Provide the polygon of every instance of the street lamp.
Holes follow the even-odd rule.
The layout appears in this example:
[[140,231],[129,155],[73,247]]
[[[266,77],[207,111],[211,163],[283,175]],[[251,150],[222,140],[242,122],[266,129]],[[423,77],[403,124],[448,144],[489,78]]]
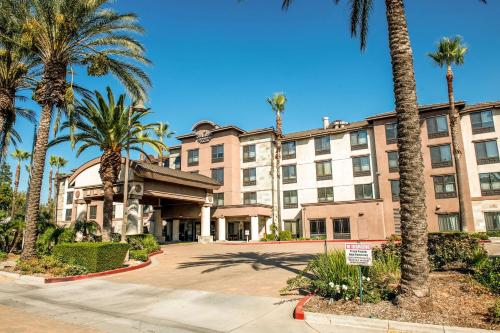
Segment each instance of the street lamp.
[[130,137],[131,117],[133,111],[141,113],[147,112],[148,110],[144,105],[142,100],[138,100],[133,103],[129,108],[128,113],[128,126],[126,152],[125,170],[124,181],[124,191],[123,204],[124,210],[122,223],[121,234],[121,243],[127,243],[126,236],[128,220],[128,189],[129,177],[130,155],[130,149],[129,145]]

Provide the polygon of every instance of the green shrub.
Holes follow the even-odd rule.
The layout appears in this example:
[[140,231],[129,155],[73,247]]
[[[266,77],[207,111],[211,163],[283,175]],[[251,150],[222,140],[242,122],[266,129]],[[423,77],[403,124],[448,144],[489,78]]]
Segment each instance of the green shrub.
[[457,232],[457,233],[429,233],[428,248],[429,258],[431,269],[436,270],[444,269],[450,265],[460,265],[466,268],[471,268],[476,260],[480,257],[486,256],[486,253],[482,246],[477,239],[472,237],[466,233]]
[[477,232],[475,233],[469,233],[470,237],[475,238],[481,240],[487,240],[488,238],[488,234],[485,232]]
[[376,288],[380,290],[381,299],[390,299],[394,297],[401,278],[400,259],[399,255],[395,255],[389,253],[384,256],[373,260],[373,265],[369,269],[369,276],[376,287]]
[[486,233],[488,237],[500,237],[500,230],[495,230],[497,231],[487,231]]
[[288,241],[292,240],[292,235],[291,231],[285,230],[279,232],[279,240],[282,241]]
[[141,261],[147,261],[148,259],[148,254],[147,250],[131,250],[130,249],[129,254],[130,259],[140,260]]
[[491,290],[494,294],[500,294],[500,257],[495,257],[491,258],[486,258],[480,261],[474,268],[474,276],[476,280]]
[[318,236],[314,236],[310,238],[313,240],[326,240],[326,235],[322,235]]
[[276,239],[276,238],[275,234],[271,233],[270,234],[266,234],[264,238],[262,238],[262,241],[266,242],[271,241],[275,241]]
[[0,251],[0,261],[4,261],[7,257],[7,253]]
[[140,234],[136,235],[133,235],[127,236],[127,241],[130,245],[132,250],[147,250],[148,253],[157,252],[160,248],[160,246],[157,241],[154,235],[148,234]]
[[83,275],[89,272],[85,267],[79,265],[66,263],[53,256],[44,256],[40,258],[34,258],[18,262],[16,268],[21,274],[49,274],[55,276],[66,276]]
[[118,268],[123,266],[123,263],[127,252],[130,246],[129,244],[108,242],[104,243],[91,243],[69,243],[59,244],[54,247],[53,253],[55,257],[67,263],[74,264],[85,267],[90,272],[99,272]]
[[494,306],[493,306],[489,309],[489,313],[488,313],[490,321],[491,322],[494,324],[500,324],[500,300],[498,299],[497,299]]

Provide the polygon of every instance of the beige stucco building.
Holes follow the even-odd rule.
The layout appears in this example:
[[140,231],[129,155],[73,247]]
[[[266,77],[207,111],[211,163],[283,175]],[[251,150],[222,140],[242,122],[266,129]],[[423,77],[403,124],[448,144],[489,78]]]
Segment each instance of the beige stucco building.
[[[328,116],[318,121],[319,128],[286,134],[283,139],[280,194],[275,169],[275,133],[272,127],[248,131],[233,125],[222,126],[209,121],[200,121],[194,125],[191,132],[177,137],[180,142],[160,164],[144,160],[131,162],[131,195],[128,233],[139,233],[146,229],[163,241],[193,241],[258,240],[270,232],[273,221],[283,229],[289,230],[297,237],[339,239],[383,239],[400,231],[398,191],[397,133],[395,112],[376,115],[351,124],[341,121],[329,121]],[[500,128],[500,103],[483,103],[474,105],[458,102],[457,107],[460,111],[467,179],[465,200],[472,214],[463,226],[459,224],[457,190],[450,135],[447,103],[430,105],[420,107],[422,148],[424,170],[428,227],[430,231],[447,231],[462,230],[473,231],[496,230],[500,228],[500,163],[497,145]],[[83,165],[71,174],[61,178],[58,188],[58,222],[64,225],[82,216],[102,222],[102,188],[98,172],[99,158]],[[123,170],[117,185],[114,222],[115,230],[120,231],[123,216],[122,195]]]

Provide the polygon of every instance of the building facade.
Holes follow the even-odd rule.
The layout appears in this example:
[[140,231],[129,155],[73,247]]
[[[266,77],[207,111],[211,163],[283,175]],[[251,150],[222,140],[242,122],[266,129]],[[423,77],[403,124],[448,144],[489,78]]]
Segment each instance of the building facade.
[[[394,111],[373,116],[358,122],[331,121],[324,116],[320,128],[285,134],[282,144],[281,177],[281,193],[276,192],[278,188],[275,166],[275,131],[271,128],[247,131],[233,125],[221,126],[209,121],[200,121],[194,125],[191,132],[177,137],[181,144],[170,149],[170,154],[162,161],[134,161],[131,175],[132,183],[143,187],[144,193],[131,201],[137,206],[131,216],[136,220],[127,224],[136,226],[129,232],[142,232],[141,228],[148,228],[164,241],[225,241],[258,240],[270,232],[274,220],[278,228],[291,231],[294,237],[338,239],[382,239],[400,232],[399,201],[399,184],[396,116]],[[475,231],[496,230],[500,229],[500,163],[497,144],[500,130],[500,103],[484,103],[471,105],[459,101],[456,105],[461,117],[463,154],[466,162],[465,173],[464,199],[472,217],[460,226],[457,183],[451,143],[447,103],[430,105],[420,107],[427,217],[429,231]],[[58,220],[61,224],[76,220],[83,211],[88,219],[102,220],[102,202],[97,162],[92,163],[87,163],[70,175],[62,178],[59,184]],[[115,226],[121,225],[123,207],[118,201],[116,205]],[[96,194],[76,197],[77,190]],[[196,200],[179,194],[195,192]],[[160,183],[156,173],[166,175]],[[120,194],[120,182],[117,186],[117,202]],[[170,188],[175,185],[177,189],[172,194]]]

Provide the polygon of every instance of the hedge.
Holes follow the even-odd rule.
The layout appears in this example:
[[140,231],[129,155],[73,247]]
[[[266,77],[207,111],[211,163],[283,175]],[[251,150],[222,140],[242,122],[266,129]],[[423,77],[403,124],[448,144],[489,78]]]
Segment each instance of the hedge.
[[85,267],[90,272],[98,272],[115,269],[122,267],[127,253],[131,245],[124,243],[119,243],[107,242],[105,243],[65,243],[56,245],[53,251],[53,255],[64,262]]
[[148,254],[151,253],[158,251],[160,248],[160,246],[157,241],[153,234],[139,234],[137,235],[131,235],[127,236],[127,241],[130,245],[132,250],[146,250]]
[[148,259],[148,254],[147,250],[143,249],[145,250],[130,250],[129,255],[130,259],[133,259],[143,261],[147,261]]

